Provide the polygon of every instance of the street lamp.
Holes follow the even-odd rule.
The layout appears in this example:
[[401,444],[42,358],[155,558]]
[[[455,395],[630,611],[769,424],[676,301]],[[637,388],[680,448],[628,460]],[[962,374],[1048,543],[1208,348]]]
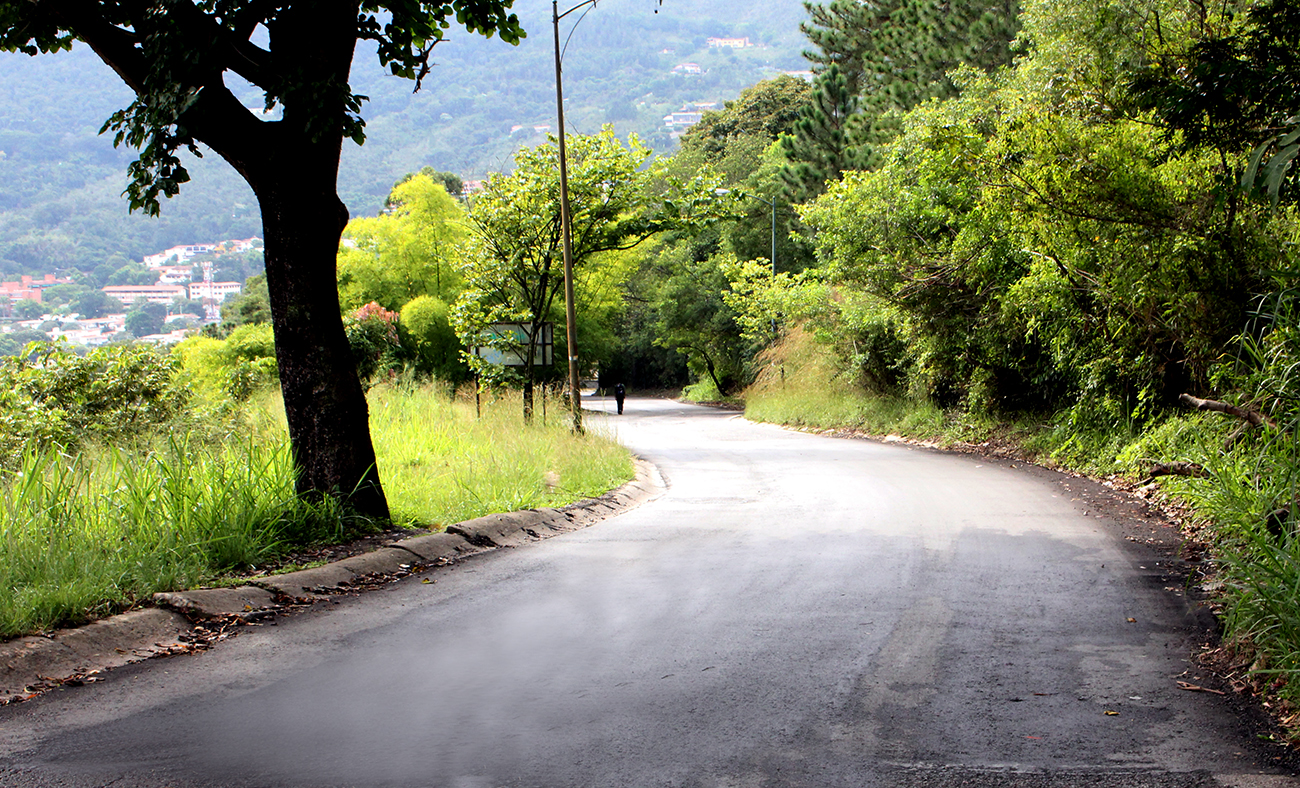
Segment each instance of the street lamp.
[[558,0],[553,0],[553,23],[554,37],[560,177],[561,222],[562,230],[568,366],[571,395],[572,431],[578,434],[583,432],[576,337],[576,325],[572,265],[572,247],[567,177],[567,165],[561,67],[562,60],[559,35],[559,21],[575,11],[588,6],[595,7],[598,0],[583,0],[561,14],[558,10]]

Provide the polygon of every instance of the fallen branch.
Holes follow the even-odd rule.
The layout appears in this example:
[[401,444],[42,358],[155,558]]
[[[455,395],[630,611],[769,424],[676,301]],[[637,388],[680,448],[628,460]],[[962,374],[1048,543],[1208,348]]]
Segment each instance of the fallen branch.
[[1220,695],[1225,695],[1226,693],[1222,691],[1196,685],[1181,680],[1177,682],[1179,689],[1188,691],[1205,692]]
[[1203,466],[1195,462],[1183,461],[1176,461],[1164,463],[1149,459],[1142,459],[1138,461],[1148,464],[1147,478],[1142,484],[1148,483],[1156,477],[1167,475],[1200,478],[1206,478],[1210,475]]
[[1179,402],[1196,410],[1210,411],[1217,412],[1237,417],[1247,422],[1254,428],[1265,426],[1276,429],[1276,423],[1267,416],[1257,411],[1251,410],[1224,402],[1199,398],[1183,392],[1179,397]]

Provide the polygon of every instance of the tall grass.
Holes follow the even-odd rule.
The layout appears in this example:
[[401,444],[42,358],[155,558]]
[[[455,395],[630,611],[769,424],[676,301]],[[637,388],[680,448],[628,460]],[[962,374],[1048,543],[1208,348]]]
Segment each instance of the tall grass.
[[[18,467],[0,474],[0,639],[43,630],[60,624],[81,622],[131,607],[156,592],[196,586],[237,569],[260,565],[299,545],[338,542],[374,526],[350,515],[332,499],[310,504],[295,496],[293,468],[278,398],[260,398],[241,418],[245,437],[218,443],[211,436],[221,431],[196,429],[194,439],[176,437],[153,447],[87,448],[73,455],[53,450],[24,452]],[[629,452],[601,435],[571,436],[562,417],[524,426],[518,397],[485,401],[482,418],[476,417],[473,402],[455,401],[438,387],[379,387],[371,391],[372,428],[379,468],[396,521],[435,527],[493,512],[562,504],[600,494],[633,476]]]
[[0,589],[0,638],[95,617],[131,606],[153,593],[201,583],[231,568],[261,563],[289,545],[341,538],[347,524],[336,504],[306,504],[295,497],[288,448],[284,443],[265,445],[250,441],[215,448],[174,440],[144,455],[105,448],[68,456],[55,451],[25,453],[17,470],[7,472],[0,486]]
[[395,521],[438,527],[490,513],[563,504],[602,493],[633,477],[629,452],[601,434],[571,435],[564,414],[556,410],[543,422],[540,407],[531,425],[524,424],[518,392],[483,397],[481,418],[471,397],[456,399],[437,385],[414,388],[381,386],[370,392],[371,428],[381,476]]
[[817,346],[813,337],[803,332],[791,332],[764,357],[766,364],[745,396],[745,416],[753,420],[815,428],[853,428],[874,434],[899,433],[919,439],[941,438],[945,433],[945,416],[940,409],[927,402],[867,392],[855,381],[843,374],[835,358],[823,348]]

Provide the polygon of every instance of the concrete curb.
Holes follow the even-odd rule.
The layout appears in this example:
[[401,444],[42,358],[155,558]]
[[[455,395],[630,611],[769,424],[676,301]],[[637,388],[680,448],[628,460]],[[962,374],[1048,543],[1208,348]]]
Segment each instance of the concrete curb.
[[100,672],[155,656],[196,651],[225,636],[227,627],[274,616],[343,593],[357,592],[431,567],[446,565],[472,555],[501,548],[518,546],[584,528],[658,497],[666,486],[656,467],[638,457],[635,480],[596,498],[583,500],[558,509],[540,509],[490,515],[448,526],[446,532],[401,539],[375,551],[318,567],[253,580],[238,588],[208,588],[154,594],[154,607],[134,610],[73,629],[61,630],[44,637],[26,637],[0,644],[0,705],[26,700],[53,688],[96,681]]

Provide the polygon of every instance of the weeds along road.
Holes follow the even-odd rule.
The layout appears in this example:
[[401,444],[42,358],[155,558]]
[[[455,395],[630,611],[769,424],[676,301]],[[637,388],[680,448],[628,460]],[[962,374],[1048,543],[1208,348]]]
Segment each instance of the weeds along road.
[[113,672],[106,681],[0,710],[0,786],[32,786],[409,786],[423,788],[600,788],[766,786],[1278,786],[1296,783],[1269,770],[1279,749],[1259,743],[1218,695],[1178,690],[1196,643],[1198,618],[1180,593],[1162,588],[1154,566],[1047,475],[926,450],[808,435],[746,422],[728,413],[660,401],[631,399],[625,416],[605,419],[626,443],[659,465],[670,486],[666,496],[594,527],[518,549],[496,551],[389,587],[246,632],[204,654],[151,661]]

